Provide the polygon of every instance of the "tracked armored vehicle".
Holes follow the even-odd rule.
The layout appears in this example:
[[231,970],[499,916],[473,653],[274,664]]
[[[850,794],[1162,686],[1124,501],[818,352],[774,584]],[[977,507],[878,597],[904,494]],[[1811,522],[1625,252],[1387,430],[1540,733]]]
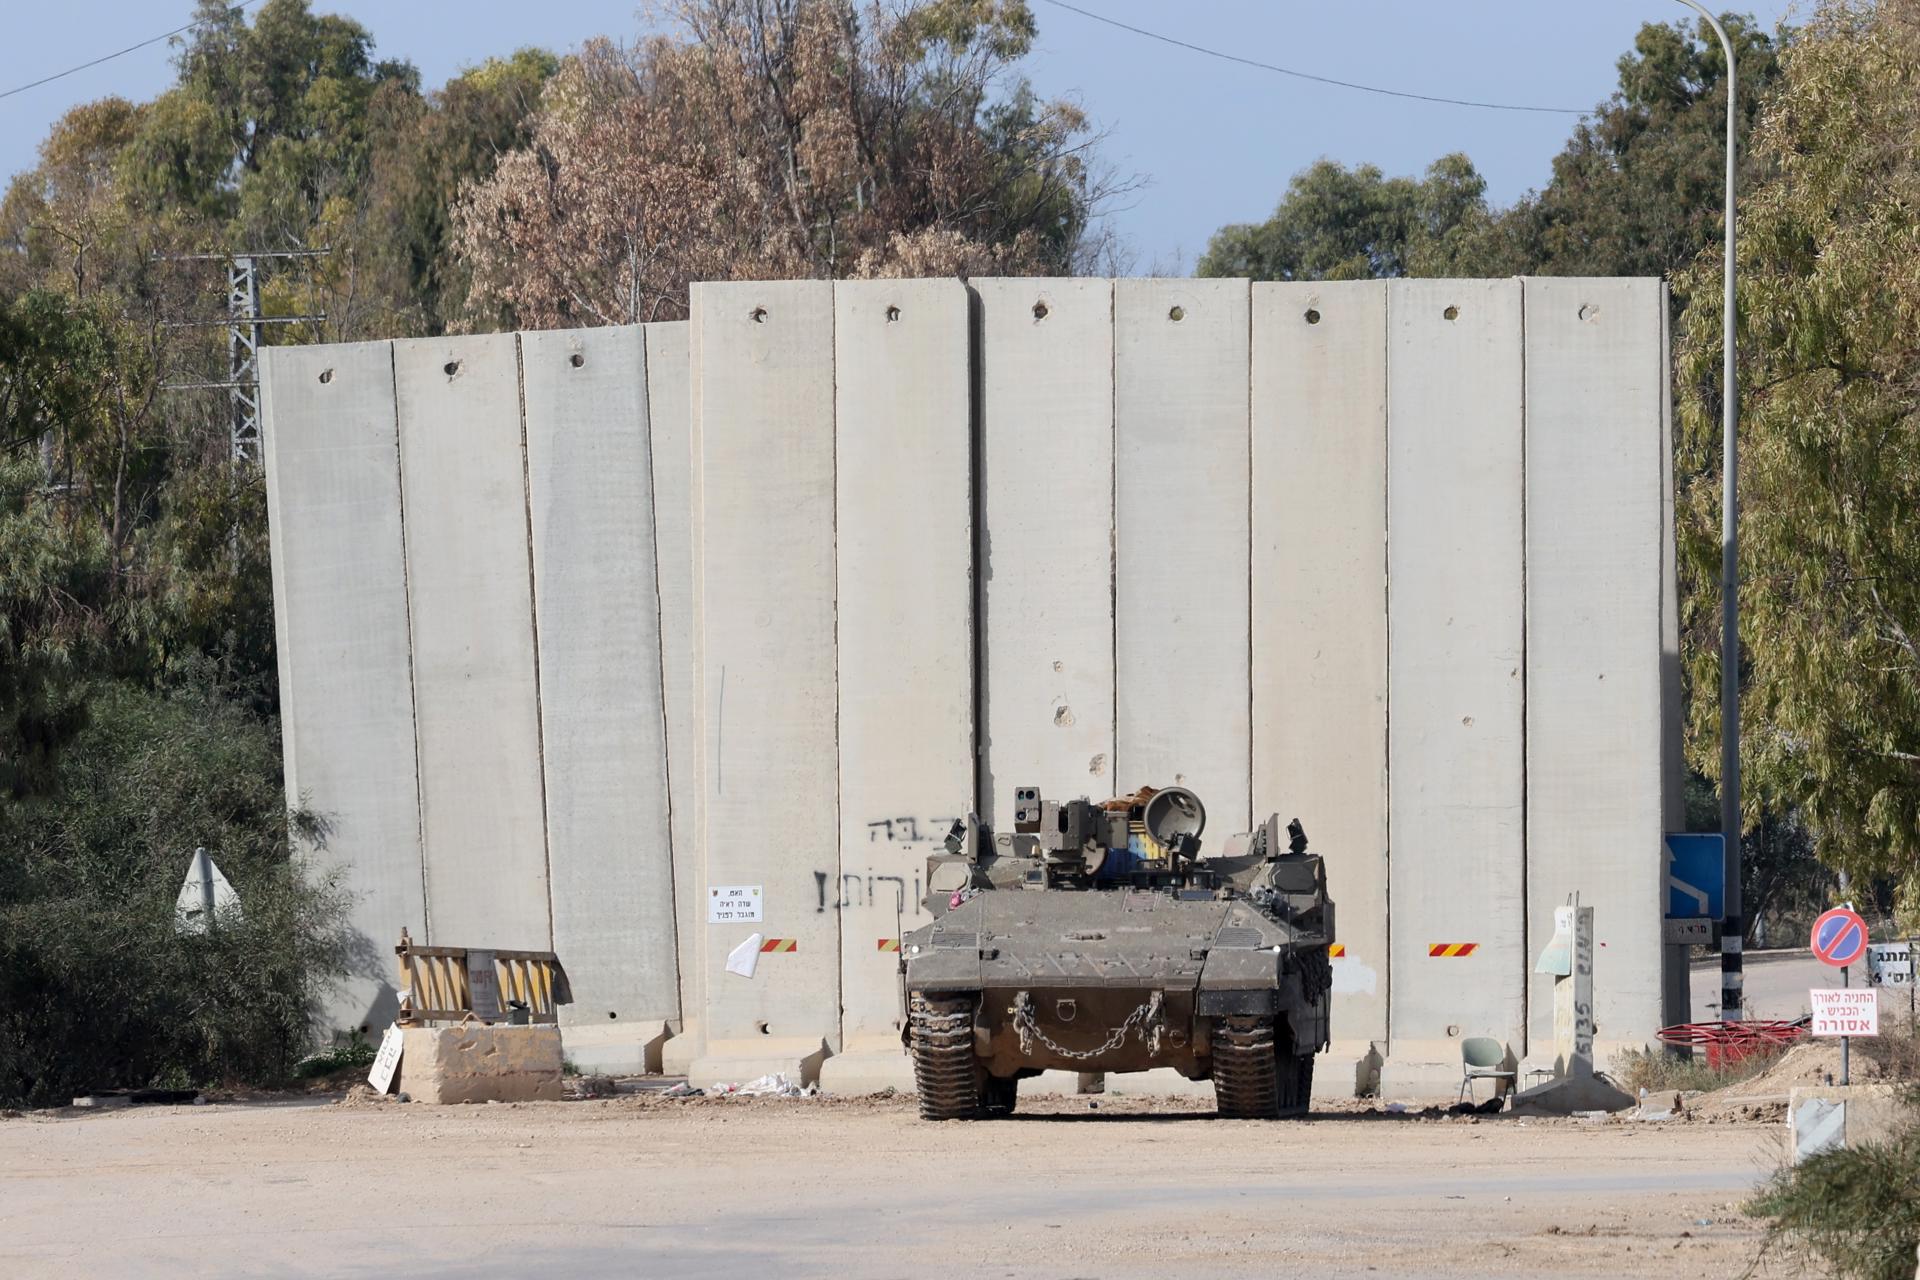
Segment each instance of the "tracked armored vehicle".
[[973,816],[955,823],[942,852],[929,857],[927,907],[933,922],[901,938],[903,1040],[912,1057],[923,1119],[1001,1117],[1014,1111],[1020,1081],[1048,1070],[1112,1074],[1170,1067],[1193,1080],[1211,1079],[1221,1116],[1271,1119],[1305,1112],[1311,1087],[1313,1054],[1327,1045],[1334,915],[1323,866],[1296,819],[1283,830],[1276,814],[1253,833],[1233,837],[1217,858],[1199,852],[1206,811],[1198,796],[1183,787],[1150,789],[1104,802],[1043,800],[1037,788],[1016,789],[1012,832],[990,832]]

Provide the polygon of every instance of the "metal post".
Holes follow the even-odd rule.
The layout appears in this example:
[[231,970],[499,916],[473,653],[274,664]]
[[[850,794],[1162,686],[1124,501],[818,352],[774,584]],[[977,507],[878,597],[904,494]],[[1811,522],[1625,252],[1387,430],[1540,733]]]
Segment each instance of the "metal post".
[[[1841,1040],[1841,1082],[1842,1087],[1850,1085],[1850,1036],[1842,1035]],[[1850,968],[1842,965],[1843,990],[1850,988]]]
[[1723,347],[1723,472],[1721,672],[1721,826],[1725,841],[1725,917],[1722,929],[1722,969],[1721,1020],[1740,1021],[1743,1001],[1742,940],[1745,926],[1742,897],[1742,820],[1739,681],[1737,521],[1738,510],[1736,429],[1738,408],[1736,349],[1735,241],[1737,134],[1737,67],[1733,44],[1720,22],[1696,0],[1676,0],[1699,13],[1716,34],[1725,54],[1727,99],[1725,153]]
[[207,850],[203,847],[197,847],[194,856],[194,873],[198,880],[200,889],[202,917],[207,931],[210,935],[214,931],[215,909],[215,890],[212,865]]
[[254,256],[238,254],[229,261],[229,317],[230,445],[233,463],[255,462],[259,456],[258,353],[262,340],[258,278]]

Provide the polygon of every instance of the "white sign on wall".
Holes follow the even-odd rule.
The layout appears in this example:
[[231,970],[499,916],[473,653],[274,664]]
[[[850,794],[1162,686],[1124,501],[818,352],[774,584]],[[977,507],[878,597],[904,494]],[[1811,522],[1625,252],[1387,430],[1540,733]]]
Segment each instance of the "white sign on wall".
[[1878,1036],[1878,989],[1870,988],[1814,989],[1810,990],[1812,1017],[1811,1034],[1815,1036]]
[[709,886],[708,917],[711,925],[762,921],[762,885],[745,886]]

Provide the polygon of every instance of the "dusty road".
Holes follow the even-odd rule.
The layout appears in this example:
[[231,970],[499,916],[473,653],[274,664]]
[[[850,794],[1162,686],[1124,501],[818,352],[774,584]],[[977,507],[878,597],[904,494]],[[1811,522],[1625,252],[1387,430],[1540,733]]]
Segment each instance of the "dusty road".
[[1224,1122],[1135,1100],[1023,1099],[1020,1116],[1000,1123],[921,1125],[907,1100],[697,1100],[619,1097],[613,1101],[444,1108],[293,1103],[33,1114],[0,1121],[0,1274],[10,1276],[358,1275],[515,1276],[880,1277],[924,1274],[1023,1277],[1622,1275],[1738,1274],[1758,1234],[1733,1207],[1774,1164],[1778,1130],[1751,1124],[1622,1124],[1338,1115],[1291,1123]]

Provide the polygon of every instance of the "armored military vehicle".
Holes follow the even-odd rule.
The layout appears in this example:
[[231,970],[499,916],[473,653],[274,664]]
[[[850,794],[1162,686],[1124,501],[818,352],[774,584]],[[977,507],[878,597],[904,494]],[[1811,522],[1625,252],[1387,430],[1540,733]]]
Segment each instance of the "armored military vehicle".
[[1323,866],[1297,819],[1282,829],[1276,814],[1256,831],[1230,839],[1218,858],[1200,855],[1205,809],[1197,794],[1183,787],[1151,788],[1103,802],[1043,800],[1037,787],[1016,788],[1013,831],[990,832],[973,815],[954,824],[942,852],[929,857],[927,907],[934,921],[900,939],[903,1039],[913,1059],[922,1118],[959,1119],[1007,1115],[1015,1109],[1019,1081],[1050,1069],[1079,1073],[1125,1073],[1167,1066],[1194,1080],[1212,1079],[1219,1115],[1240,1118],[1273,1118],[1303,1113],[1308,1103],[1314,1052],[1326,1047],[1334,917]]

